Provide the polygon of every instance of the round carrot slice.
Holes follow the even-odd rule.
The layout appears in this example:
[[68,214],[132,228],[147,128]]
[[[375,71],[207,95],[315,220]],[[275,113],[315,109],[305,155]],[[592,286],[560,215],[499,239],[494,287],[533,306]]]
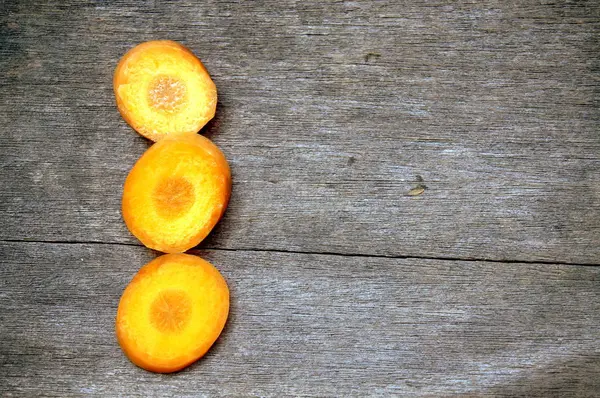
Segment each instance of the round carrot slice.
[[168,373],[182,369],[202,357],[218,338],[227,320],[229,309],[229,291],[225,280],[214,266],[199,257],[187,254],[168,254],[157,258],[141,268],[124,291],[119,304],[116,319],[116,333],[118,342],[126,355],[137,366],[153,372]]
[[229,166],[223,154],[208,138],[195,134],[186,134],[168,137],[152,145],[135,164],[125,181],[122,200],[122,212],[125,223],[134,236],[149,248],[168,253],[176,253],[183,252],[199,244],[210,232],[222,216],[227,206],[231,190],[231,178]]
[[119,111],[125,120],[140,134],[154,141],[159,140],[170,134],[183,133],[196,133],[210,120],[214,117],[217,100],[217,93],[215,85],[201,61],[188,49],[180,44],[172,41],[150,41],[138,45],[126,53],[120,61],[114,73],[113,86]]

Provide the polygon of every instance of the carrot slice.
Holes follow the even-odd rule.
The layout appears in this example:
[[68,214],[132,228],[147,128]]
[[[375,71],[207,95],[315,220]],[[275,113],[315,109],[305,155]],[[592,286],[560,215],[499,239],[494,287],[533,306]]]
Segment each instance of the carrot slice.
[[185,133],[197,133],[215,114],[217,99],[216,87],[203,64],[189,49],[173,41],[150,41],[138,45],[126,53],[120,61],[114,73],[113,86],[119,111],[125,120],[140,134],[154,141],[159,140],[170,134]]
[[124,184],[122,203],[122,212],[125,223],[134,236],[149,248],[168,253],[183,252],[199,244],[210,232],[222,216],[227,206],[231,190],[231,178],[229,166],[222,152],[208,139],[195,133],[168,137],[151,146],[136,163],[130,172]]
[[116,333],[118,342],[126,355],[137,366],[153,372],[166,373],[177,371],[196,361],[204,355],[218,338],[227,320],[229,309],[229,291],[225,280],[214,266],[199,257],[187,254],[168,254],[157,258],[142,267],[126,288],[119,303],[116,319]]

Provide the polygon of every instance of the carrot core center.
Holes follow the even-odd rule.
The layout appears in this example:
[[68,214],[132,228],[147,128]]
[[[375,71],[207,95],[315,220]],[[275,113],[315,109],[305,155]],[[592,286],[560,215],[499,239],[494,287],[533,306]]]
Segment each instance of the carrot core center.
[[192,184],[184,178],[178,177],[169,177],[160,182],[155,189],[154,194],[154,198],[157,212],[162,216],[166,218],[173,218],[184,214],[190,209],[194,202],[195,198],[194,188]]
[[159,293],[151,305],[151,324],[162,332],[174,332],[181,331],[186,325],[190,318],[192,307],[189,297],[185,292],[178,290],[167,290]]
[[186,98],[187,88],[184,82],[178,79],[168,76],[161,75],[157,76],[151,81],[148,92],[148,97],[150,106],[157,110],[172,113],[180,110],[186,102]]

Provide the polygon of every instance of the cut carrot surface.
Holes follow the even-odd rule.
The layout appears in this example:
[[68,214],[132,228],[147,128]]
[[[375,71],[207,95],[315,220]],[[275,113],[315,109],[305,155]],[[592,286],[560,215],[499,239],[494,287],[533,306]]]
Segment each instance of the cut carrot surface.
[[125,120],[140,134],[154,141],[159,140],[170,134],[185,133],[196,133],[210,120],[214,117],[217,100],[216,87],[203,64],[190,50],[178,43],[166,40],[145,42],[133,48],[122,57],[114,73],[113,86],[119,111]]
[[116,333],[118,341],[124,352],[134,364],[150,371],[164,373],[172,372],[182,369],[203,356],[218,338],[226,322],[229,310],[229,291],[225,280],[214,266],[199,257],[187,254],[168,254],[157,258],[141,268],[126,288],[120,300],[116,318]]
[[154,144],[144,153],[131,170],[124,184],[122,204],[122,214],[128,228],[143,244],[150,248],[167,253],[176,253],[183,252],[199,244],[210,232],[222,216],[227,206],[231,190],[231,178],[229,166],[223,154],[208,138],[195,134],[171,136]]

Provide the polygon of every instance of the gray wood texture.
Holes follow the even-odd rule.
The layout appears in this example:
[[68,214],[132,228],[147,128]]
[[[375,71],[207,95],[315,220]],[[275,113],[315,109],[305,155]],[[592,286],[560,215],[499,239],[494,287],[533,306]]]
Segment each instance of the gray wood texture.
[[2,380],[5,390],[24,395],[53,394],[129,396],[276,396],[289,395],[344,396],[400,395],[404,396],[464,394],[469,395],[542,396],[567,395],[590,396],[600,391],[600,352],[598,348],[598,326],[600,322],[600,267],[539,264],[519,264],[515,267],[504,267],[492,262],[406,259],[217,250],[195,252],[215,264],[227,279],[232,295],[232,314],[220,339],[206,357],[180,373],[165,376],[149,373],[131,365],[114,342],[114,318],[120,294],[140,265],[155,257],[150,252],[122,245],[10,243],[0,245],[3,258],[11,265],[0,270],[0,292]]
[[[179,1],[22,1],[0,1],[0,396],[283,396],[599,396],[600,383],[600,2],[487,1],[470,3],[445,1]],[[150,143],[127,127],[113,103],[112,74],[119,58],[136,43],[157,38],[183,42],[203,60],[217,85],[219,98],[216,118],[201,132],[219,144],[231,164],[234,185],[231,203],[222,221],[197,252],[221,269],[232,288],[232,314],[222,338],[201,362],[172,376],[154,375],[133,367],[119,350],[113,334],[115,309],[124,286],[141,266],[158,254],[143,248],[123,225],[120,213],[121,188],[128,171]]]
[[[111,82],[114,66],[127,49],[144,40],[166,37],[184,42],[202,58],[219,88],[218,117],[205,131],[222,148],[232,165],[235,182],[232,204],[210,247],[407,256],[597,263],[600,256],[600,101],[598,96],[600,9],[595,3],[537,5],[533,2],[454,6],[450,3],[350,2],[283,2],[276,0],[246,3],[216,2],[89,3],[71,2],[12,3],[4,5],[1,65],[2,70],[3,182],[0,205],[6,219],[0,238],[135,243],[120,219],[120,188],[129,169],[149,144],[126,125],[115,108]],[[419,183],[428,188],[421,196],[411,197],[406,194]]]

